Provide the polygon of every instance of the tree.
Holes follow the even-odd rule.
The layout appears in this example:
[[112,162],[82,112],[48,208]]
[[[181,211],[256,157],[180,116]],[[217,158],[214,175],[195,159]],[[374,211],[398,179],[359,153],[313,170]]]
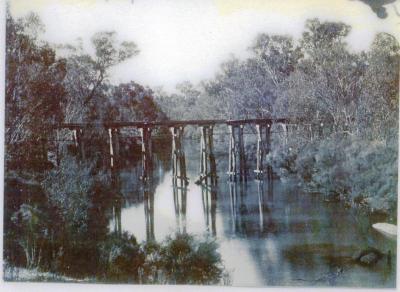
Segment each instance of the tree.
[[362,100],[358,109],[357,122],[359,123],[361,132],[364,136],[382,139],[387,139],[391,134],[397,137],[398,127],[398,98],[399,90],[398,85],[399,79],[400,51],[400,47],[396,39],[391,35],[384,33],[380,33],[375,37],[370,50],[365,57],[367,64],[364,81],[362,84],[361,96]]
[[[92,176],[92,165],[85,163],[80,164],[72,157],[63,157],[59,168],[48,171],[45,175],[42,186],[47,196],[47,200],[52,208],[54,208],[59,213],[65,227],[64,231],[72,238],[83,238],[87,232],[89,216],[88,211],[91,206],[91,194],[92,188],[95,182],[96,176]],[[102,179],[106,181],[104,177]]]
[[109,87],[106,81],[109,76],[109,69],[140,53],[135,43],[124,41],[117,44],[115,32],[99,32],[92,36],[91,43],[95,51],[94,57],[84,53],[81,44],[76,47],[68,46],[69,55],[67,59],[67,75],[64,83],[68,93],[68,100],[65,106],[65,120],[68,122],[79,122],[91,120],[99,118],[98,114],[99,110],[106,101],[106,94]]
[[298,60],[302,57],[302,53],[298,47],[294,45],[293,38],[286,36],[260,34],[251,48],[254,55],[253,59],[258,68],[260,74],[264,77],[263,81],[271,86],[277,87],[282,82],[293,72],[296,67]]
[[204,102],[203,105],[216,108],[210,112],[216,114],[216,117],[227,117],[231,119],[244,118],[252,117],[256,116],[260,117],[269,113],[270,105],[268,91],[262,80],[260,83],[258,72],[252,61],[242,61],[232,57],[231,59],[222,64],[220,72],[216,76],[214,80],[203,83],[205,90],[205,99],[212,103]]
[[[37,34],[40,30],[41,24],[37,16],[32,14],[25,18],[15,21],[7,10],[6,31],[6,40],[7,44],[6,53],[6,130],[7,160],[19,160],[23,167],[32,166],[32,162],[38,163],[48,160],[45,148],[45,143],[52,134],[52,125],[62,121],[63,117],[61,105],[65,97],[63,82],[66,72],[65,59],[57,59],[54,51],[47,43],[39,43],[36,38]],[[31,162],[27,162],[25,157],[31,157]]]
[[165,119],[165,115],[156,103],[153,96],[153,91],[138,84],[132,81],[129,83],[120,84],[117,86],[112,87],[107,97],[108,106],[104,106],[106,112],[104,115],[104,119],[110,121],[153,121]]
[[287,114],[293,117],[303,117],[307,122],[318,124],[322,122],[324,126],[330,127],[332,132],[343,131],[355,131],[354,117],[359,103],[359,99],[365,66],[363,57],[350,53],[347,49],[344,39],[350,31],[350,27],[342,23],[326,22],[322,23],[315,19],[306,22],[306,29],[300,41],[302,51],[304,56],[300,61],[295,71],[282,84],[280,88],[281,95],[276,102],[276,111]]
[[161,88],[156,91],[155,95],[156,101],[159,105],[168,118],[172,119],[176,119],[177,116],[181,116],[181,120],[190,119],[197,117],[196,112],[197,103],[201,97],[202,92],[201,89],[192,84],[191,82],[186,81],[176,85],[176,93],[170,94],[164,92]]
[[298,61],[301,56],[300,50],[295,46],[293,41],[290,37],[284,36],[271,36],[264,34],[260,34],[250,48],[253,54],[249,59],[242,60],[232,57],[221,65],[220,70],[213,80],[205,81],[201,83],[200,91],[197,95],[197,116],[213,118],[240,118],[269,117],[274,114],[273,105],[278,94],[278,87],[294,70]]
[[25,255],[25,264],[28,269],[37,268],[41,264],[43,248],[43,241],[46,236],[47,231],[45,216],[38,206],[33,206],[29,204],[22,204],[17,212],[12,215],[11,219],[19,233],[17,242],[23,250]]
[[217,242],[210,240],[198,241],[194,236],[187,234],[176,234],[172,237],[168,237],[161,247],[160,252],[161,257],[160,258],[163,275],[166,279],[166,283],[175,284],[216,284],[221,280],[224,269],[221,263],[221,259],[220,255],[217,251]]

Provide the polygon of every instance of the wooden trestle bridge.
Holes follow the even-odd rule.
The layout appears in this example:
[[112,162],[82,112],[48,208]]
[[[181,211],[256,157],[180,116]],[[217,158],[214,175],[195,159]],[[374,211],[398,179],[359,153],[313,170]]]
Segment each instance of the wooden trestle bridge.
[[[55,129],[69,129],[72,133],[74,144],[79,156],[85,158],[85,148],[84,144],[89,142],[85,139],[85,131],[95,128],[102,129],[107,132],[108,146],[107,165],[111,170],[111,180],[117,190],[120,186],[118,170],[122,158],[120,154],[121,130],[130,129],[138,130],[140,134],[141,148],[141,175],[147,240],[154,240],[154,185],[151,181],[152,167],[152,132],[157,129],[169,128],[172,139],[172,181],[175,215],[179,232],[186,232],[186,219],[188,180],[186,172],[186,160],[183,140],[185,127],[189,126],[198,127],[201,134],[200,145],[199,179],[195,182],[201,186],[202,198],[202,203],[206,227],[212,234],[216,235],[217,174],[213,138],[216,133],[213,129],[219,125],[226,125],[229,130],[229,162],[227,172],[229,179],[229,188],[233,229],[240,231],[241,212],[238,195],[242,196],[246,184],[239,183],[247,180],[248,175],[247,171],[244,135],[245,126],[255,127],[257,138],[256,166],[254,170],[257,179],[260,222],[260,230],[264,230],[265,220],[264,211],[263,178],[267,177],[268,187],[268,194],[272,194],[272,166],[266,164],[264,160],[267,154],[271,151],[272,129],[272,125],[281,126],[284,134],[283,144],[287,139],[289,126],[303,124],[300,120],[281,118],[263,118],[261,119],[224,120],[175,120],[148,122],[79,123],[66,123],[57,125]],[[115,231],[121,234],[121,200],[116,200],[113,212]],[[310,137],[313,137],[310,125]]]
[[201,133],[200,148],[200,176],[197,183],[216,183],[216,163],[213,148],[213,130],[216,125],[227,125],[229,129],[229,166],[227,172],[231,181],[241,180],[246,180],[248,175],[246,165],[243,131],[245,125],[251,125],[255,126],[257,137],[257,153],[256,157],[257,161],[255,172],[256,176],[260,179],[266,172],[268,180],[272,178],[272,170],[271,166],[264,167],[264,158],[271,150],[271,128],[273,124],[280,124],[283,128],[285,133],[287,133],[289,120],[284,118],[262,118],[258,119],[226,120],[174,120],[147,122],[114,122],[101,124],[89,123],[65,123],[57,126],[58,129],[68,129],[72,130],[74,143],[80,153],[84,153],[84,145],[82,137],[86,128],[95,126],[99,127],[103,127],[108,131],[110,162],[110,168],[115,170],[120,150],[120,130],[123,128],[135,128],[139,130],[141,139],[142,173],[141,180],[147,181],[151,165],[151,154],[152,150],[151,139],[151,134],[153,130],[157,128],[168,127],[172,135],[172,166],[173,178],[187,180],[186,171],[186,164],[183,143],[184,128],[187,126],[195,126],[199,127]]

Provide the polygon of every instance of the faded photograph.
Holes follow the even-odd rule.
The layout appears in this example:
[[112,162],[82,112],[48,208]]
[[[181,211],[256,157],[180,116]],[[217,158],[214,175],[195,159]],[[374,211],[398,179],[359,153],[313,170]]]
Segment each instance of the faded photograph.
[[400,24],[400,2],[394,0],[72,0],[7,0],[2,8],[6,9],[4,198],[3,221],[3,281],[8,282],[46,282],[175,285],[179,284],[260,287],[312,287],[395,288],[397,271],[397,216],[400,46],[398,41]]

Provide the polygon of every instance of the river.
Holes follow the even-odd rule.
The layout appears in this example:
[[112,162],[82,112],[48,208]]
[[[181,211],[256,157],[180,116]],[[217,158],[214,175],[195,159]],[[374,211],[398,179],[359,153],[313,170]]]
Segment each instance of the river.
[[[218,185],[214,188],[205,188],[195,183],[199,173],[199,148],[198,141],[185,140],[188,183],[187,187],[173,189],[172,172],[168,164],[168,157],[154,157],[153,178],[146,192],[137,178],[139,171],[138,166],[126,167],[120,172],[123,199],[121,211],[116,213],[109,225],[110,229],[120,228],[134,235],[139,242],[151,238],[161,241],[175,232],[187,232],[200,238],[206,236],[213,237],[217,241],[224,265],[230,276],[230,284],[237,286],[328,286],[351,287],[395,287],[396,275],[396,242],[389,241],[371,228],[375,220],[356,210],[347,208],[340,202],[325,202],[320,194],[310,194],[302,191],[296,180],[291,179],[283,181],[276,178],[271,181],[260,181],[253,178],[254,163],[248,163],[250,175],[247,183],[229,182],[227,174],[227,156],[225,147],[220,147],[216,154],[218,178]],[[391,251],[390,261],[386,256],[371,268],[351,262],[351,256],[357,251],[368,246],[376,247],[385,252]]]

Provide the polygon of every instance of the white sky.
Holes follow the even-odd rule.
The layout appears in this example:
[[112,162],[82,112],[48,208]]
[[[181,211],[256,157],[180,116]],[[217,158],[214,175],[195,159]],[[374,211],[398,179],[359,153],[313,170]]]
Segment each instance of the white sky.
[[115,68],[112,73],[112,82],[126,82],[132,80],[151,87],[162,86],[169,91],[173,89],[177,83],[187,80],[195,82],[214,76],[221,62],[229,58],[231,53],[242,58],[248,53],[247,49],[258,33],[288,34],[299,37],[304,27],[305,19],[316,17],[325,20],[341,20],[353,26],[353,30],[348,40],[353,49],[367,49],[375,33],[382,30],[396,35],[400,24],[400,19],[395,12],[394,3],[386,6],[389,17],[383,20],[378,18],[368,6],[358,1],[346,0],[242,0],[133,0],[111,0],[10,0],[11,10],[14,16],[21,16],[32,10],[39,14],[46,27],[45,39],[53,43],[73,42],[78,36],[87,42],[95,32],[102,30],[115,30],[121,40],[135,41],[141,51],[139,55]]

